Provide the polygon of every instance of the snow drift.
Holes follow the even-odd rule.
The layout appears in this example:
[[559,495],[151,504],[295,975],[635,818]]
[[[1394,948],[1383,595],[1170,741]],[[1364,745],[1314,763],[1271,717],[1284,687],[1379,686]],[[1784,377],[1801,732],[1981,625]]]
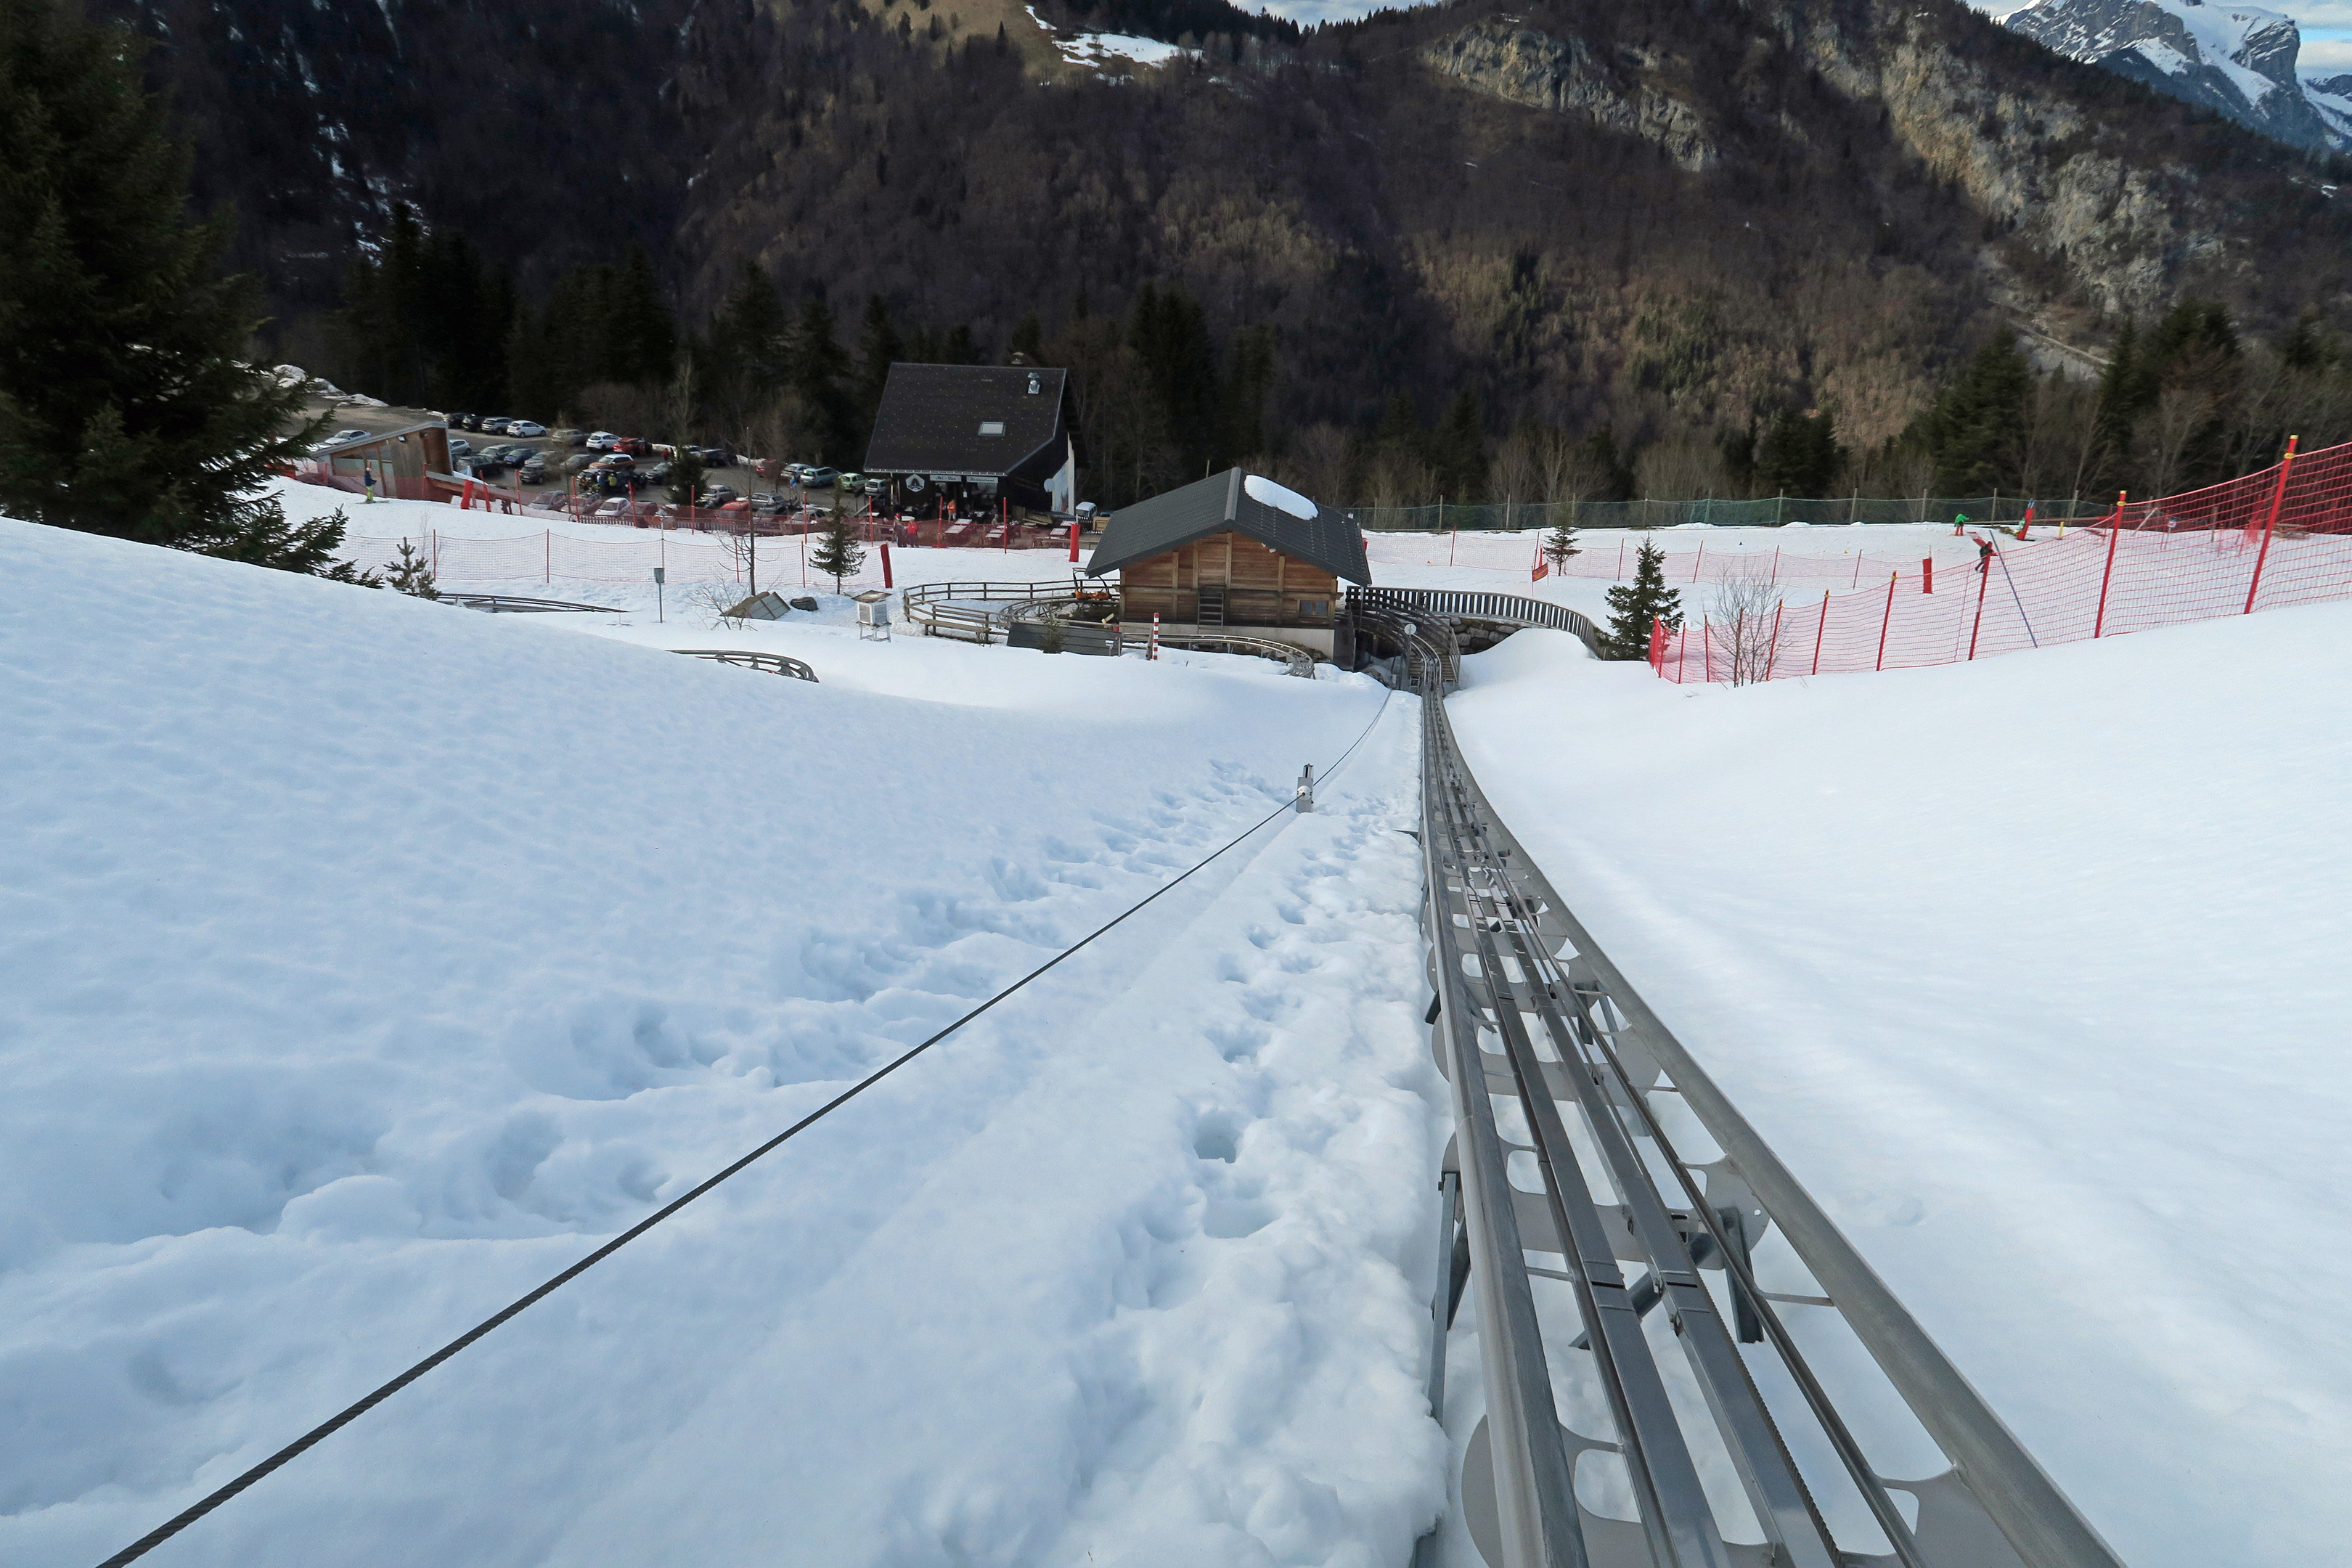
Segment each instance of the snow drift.
[[[173,1563],[1398,1563],[1444,1501],[1438,1436],[1421,1397],[1439,1100],[1418,1020],[1418,963],[1411,713],[1369,685],[934,646],[816,687],[531,623],[17,523],[0,522],[0,689],[9,742],[0,863],[0,1561],[78,1568],[121,1546],[1191,865],[1371,730],[1314,816],[1278,825],[882,1087],[194,1528],[153,1559]],[[937,663],[988,660],[991,708],[919,700]]]
[[1635,666],[1594,664],[1566,634],[1528,631],[1470,660],[1453,710],[1467,756],[1496,806],[1606,949],[2133,1568],[2293,1567],[2336,1559],[2352,1523],[2341,1470],[2352,1446],[2352,1349],[2334,1304],[2352,1293],[2352,1262],[2322,1242],[2352,1171],[2342,1140],[2352,1098],[2341,1042],[2352,996],[2342,892],[2352,880],[2344,780],[2352,776],[2352,605],[2315,605],[1966,665],[1730,688],[1673,687]]

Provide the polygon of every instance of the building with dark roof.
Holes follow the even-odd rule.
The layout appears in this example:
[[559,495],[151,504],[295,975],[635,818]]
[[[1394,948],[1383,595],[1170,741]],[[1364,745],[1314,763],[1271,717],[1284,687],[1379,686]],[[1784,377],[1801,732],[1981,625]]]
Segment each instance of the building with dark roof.
[[320,449],[318,466],[321,470],[344,481],[344,488],[359,488],[372,478],[380,497],[425,500],[441,500],[440,488],[433,485],[431,476],[446,476],[450,469],[446,424],[436,421],[403,427]]
[[1369,584],[1370,574],[1362,537],[1352,522],[1277,483],[1236,468],[1124,509],[1111,516],[1086,569],[1090,576],[1119,572],[1123,621],[1141,625],[1158,615],[1164,627],[1241,632],[1300,644],[1328,655],[1333,653],[1335,619],[1341,604],[1340,581]]
[[1048,367],[891,364],[865,463],[866,473],[890,480],[898,506],[926,511],[935,500],[978,502],[993,511],[1001,502],[1034,513],[1067,515],[1073,508],[1076,458],[1066,371]]

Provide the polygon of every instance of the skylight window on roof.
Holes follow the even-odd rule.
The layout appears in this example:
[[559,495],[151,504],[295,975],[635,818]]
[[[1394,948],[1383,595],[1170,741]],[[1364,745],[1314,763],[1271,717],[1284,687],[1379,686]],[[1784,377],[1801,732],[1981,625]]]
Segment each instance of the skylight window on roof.
[[979,434],[982,437],[1002,437],[1004,433],[1004,423],[1000,420],[987,420],[980,422]]

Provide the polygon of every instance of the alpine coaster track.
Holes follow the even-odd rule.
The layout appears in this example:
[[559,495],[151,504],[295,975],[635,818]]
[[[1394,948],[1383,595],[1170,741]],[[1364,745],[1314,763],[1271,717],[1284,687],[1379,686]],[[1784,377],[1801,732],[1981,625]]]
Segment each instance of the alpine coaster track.
[[[1457,1497],[1471,1537],[1494,1568],[2122,1568],[2107,1546],[1612,964],[1500,822],[1469,773],[1444,704],[1458,655],[1451,626],[1425,611],[1402,631],[1405,668],[1423,704],[1423,821],[1433,1054],[1452,1085],[1457,1130],[1445,1166],[1430,1377],[1431,1408],[1443,1418],[1447,1333],[1470,1281],[1486,1409],[1466,1448]],[[1882,1474],[1853,1428],[1862,1425],[1882,1447],[1896,1400],[1945,1459],[1939,1473],[1904,1481]],[[1677,1150],[1655,1100],[1672,1098],[1696,1116],[1720,1155],[1696,1162]],[[1882,1384],[1856,1355],[1833,1356],[1835,1397],[1808,1361],[1847,1332],[1867,1351]],[[1557,1388],[1584,1408],[1581,1431],[1563,1422]],[[1769,1248],[1767,1276],[1800,1289],[1759,1284],[1758,1255]],[[1415,1568],[1435,1561],[1434,1532],[1416,1551]]]

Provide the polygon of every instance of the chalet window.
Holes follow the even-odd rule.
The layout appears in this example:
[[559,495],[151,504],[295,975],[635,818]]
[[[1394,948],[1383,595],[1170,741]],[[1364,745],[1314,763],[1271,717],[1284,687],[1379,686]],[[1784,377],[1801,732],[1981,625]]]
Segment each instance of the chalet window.
[[980,422],[979,434],[982,437],[1002,437],[1004,433],[1004,423],[1000,420],[987,420]]
[[1303,598],[1298,601],[1298,613],[1301,619],[1315,619],[1327,618],[1330,612],[1330,600]]

